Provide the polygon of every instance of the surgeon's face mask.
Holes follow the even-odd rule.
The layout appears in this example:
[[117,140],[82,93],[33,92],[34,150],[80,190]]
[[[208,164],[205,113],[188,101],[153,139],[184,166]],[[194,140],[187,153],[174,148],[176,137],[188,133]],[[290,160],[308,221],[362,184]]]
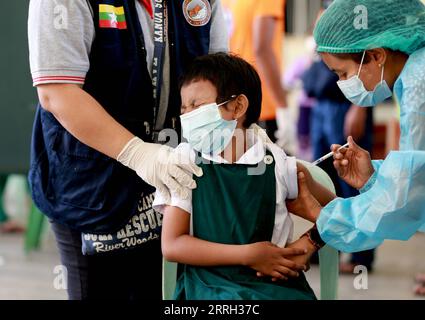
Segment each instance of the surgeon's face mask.
[[232,95],[231,99],[220,104],[214,103],[201,106],[197,109],[186,114],[180,116],[183,134],[183,136],[194,149],[202,153],[216,155],[220,153],[224,150],[231,140],[237,124],[236,120],[227,121],[222,118],[219,108],[237,97]]
[[339,87],[347,99],[351,101],[355,105],[366,107],[375,106],[388,98],[392,96],[392,92],[383,77],[384,75],[384,66],[382,66],[381,81],[382,82],[378,83],[373,91],[367,91],[363,83],[359,77],[363,63],[366,51],[364,51],[359,70],[357,75],[352,77],[347,80],[342,80],[337,82]]

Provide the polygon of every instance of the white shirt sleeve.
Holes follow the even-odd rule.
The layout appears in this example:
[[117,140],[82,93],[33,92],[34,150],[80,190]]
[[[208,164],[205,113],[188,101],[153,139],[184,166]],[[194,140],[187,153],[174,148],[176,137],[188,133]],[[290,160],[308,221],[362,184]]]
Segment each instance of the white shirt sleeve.
[[[269,147],[275,158],[276,163],[275,165],[277,185],[278,188],[282,188],[282,190],[278,190],[279,195],[283,197],[283,202],[287,199],[297,199],[298,195],[297,166],[295,157],[288,157],[282,149],[273,144],[269,146]],[[281,199],[277,199],[278,203]]]
[[[158,190],[155,194],[155,198],[152,206],[156,210],[163,213],[166,206],[171,206],[178,207],[182,209],[192,215],[192,190],[189,191],[189,195],[187,199],[183,199],[178,196],[172,189],[171,191],[171,201],[167,202],[164,197]],[[194,160],[195,158],[195,154],[193,150],[188,143],[181,143],[173,152],[178,152],[184,154],[190,153],[191,159]]]
[[285,247],[287,243],[292,241],[293,233],[293,221],[286,207],[285,199],[292,199],[296,198],[298,194],[297,175],[296,162],[295,158],[287,156],[282,149],[274,144],[268,145],[268,147],[274,156],[275,162],[276,190],[276,203],[275,222],[271,242],[281,247]]
[[287,157],[286,160],[286,174],[282,174],[285,181],[288,190],[287,199],[296,199],[298,196],[298,186],[297,171],[297,167],[296,158],[294,157]]
[[210,33],[210,44],[209,53],[224,52],[229,52],[229,43],[228,32],[226,22],[224,16],[221,0],[211,0],[212,10],[212,19]]
[[84,84],[85,78],[90,66],[89,60],[89,56],[95,33],[92,10],[87,0],[31,0],[29,8],[28,29],[31,74],[32,74],[34,86],[50,83],[63,83]]
[[181,199],[175,192],[171,192],[171,201],[167,202],[164,197],[160,192],[156,191],[155,196],[155,198],[152,207],[157,211],[163,214],[166,206],[172,206],[177,207],[182,209],[190,214],[192,214],[192,193],[193,192],[189,191],[189,195],[187,199]]

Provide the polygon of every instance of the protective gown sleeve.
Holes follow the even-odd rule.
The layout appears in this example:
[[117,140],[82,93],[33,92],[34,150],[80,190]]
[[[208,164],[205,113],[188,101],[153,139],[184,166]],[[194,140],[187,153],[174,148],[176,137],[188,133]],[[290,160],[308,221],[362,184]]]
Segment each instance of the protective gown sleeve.
[[317,221],[317,226],[323,240],[330,245],[343,252],[355,252],[373,248],[382,243],[384,239],[407,240],[425,224],[425,151],[399,151],[390,153],[384,161],[374,163],[376,179],[369,189],[358,196],[346,199],[337,198],[323,208]]
[[359,190],[360,193],[363,193],[369,190],[373,185],[376,181],[377,173],[379,170],[379,169],[383,162],[383,160],[373,160],[372,163],[372,165],[375,171],[374,173],[363,187],[360,189]]

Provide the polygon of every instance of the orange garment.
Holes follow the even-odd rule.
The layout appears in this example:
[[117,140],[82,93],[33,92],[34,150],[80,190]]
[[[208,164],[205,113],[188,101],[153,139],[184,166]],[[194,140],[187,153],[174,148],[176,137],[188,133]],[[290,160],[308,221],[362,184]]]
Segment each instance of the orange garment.
[[[222,4],[225,12],[225,16],[229,26],[230,38],[230,51],[237,54],[256,67],[257,71],[260,71],[257,67],[254,51],[253,29],[255,19],[259,17],[274,17],[277,23],[274,38],[272,45],[279,65],[277,66],[280,73],[282,72],[282,49],[284,29],[284,10],[285,0],[222,0]],[[272,97],[269,90],[265,84],[264,76],[259,72],[262,83],[263,97],[262,110],[260,120],[271,120],[276,118],[276,103]]]

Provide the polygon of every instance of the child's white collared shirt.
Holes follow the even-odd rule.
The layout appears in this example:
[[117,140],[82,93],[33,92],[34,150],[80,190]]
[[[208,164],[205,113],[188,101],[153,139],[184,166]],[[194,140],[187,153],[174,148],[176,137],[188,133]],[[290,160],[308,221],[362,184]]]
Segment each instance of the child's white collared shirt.
[[[272,153],[275,163],[276,191],[276,198],[275,221],[272,238],[271,242],[283,248],[288,242],[292,241],[293,229],[293,221],[286,207],[285,199],[295,199],[298,195],[297,173],[296,160],[294,157],[288,157],[283,150],[274,144],[268,144],[264,147],[264,143],[248,130],[247,137],[247,142],[248,150],[234,164],[254,165],[258,164],[264,160],[266,162],[271,160],[266,158],[266,149]],[[181,208],[192,215],[192,194],[190,191],[188,199],[181,199],[175,192],[171,192],[171,203],[167,203],[160,193],[156,191],[153,207],[156,210],[163,213],[166,205],[169,205]],[[188,143],[181,143],[174,151],[186,154],[190,153],[192,159],[195,160],[196,156],[195,152]],[[213,156],[206,154],[201,154],[204,159],[219,163],[230,163],[219,155]],[[261,174],[261,167],[259,166],[251,170],[258,170]]]

